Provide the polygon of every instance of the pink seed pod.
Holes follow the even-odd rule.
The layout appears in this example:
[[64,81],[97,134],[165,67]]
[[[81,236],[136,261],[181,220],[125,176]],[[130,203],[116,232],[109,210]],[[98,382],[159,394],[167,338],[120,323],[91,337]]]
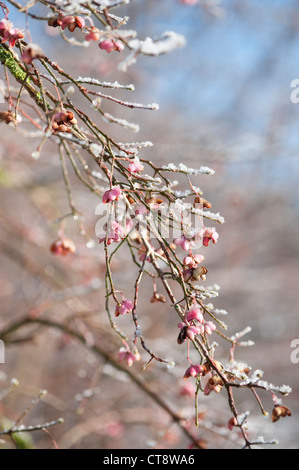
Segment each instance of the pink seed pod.
[[121,303],[116,305],[115,312],[115,316],[117,317],[120,315],[124,315],[131,312],[134,306],[134,302],[128,299],[124,299]]
[[117,185],[112,187],[111,190],[108,190],[104,193],[102,201],[103,203],[107,203],[111,202],[115,200],[117,201],[122,192],[121,188]]
[[111,51],[116,51],[121,52],[124,48],[124,46],[122,42],[118,40],[117,41],[112,38],[113,39],[105,39],[99,43],[100,50],[101,49],[105,50],[109,53],[113,52]]
[[130,350],[123,347],[119,350],[118,354],[118,358],[119,362],[125,361],[129,367],[131,367],[135,361],[139,361],[140,359],[140,355],[138,351],[131,352]]
[[186,336],[192,341],[194,341],[195,337],[202,332],[202,329],[199,327],[192,326],[188,326],[186,330]]
[[95,27],[91,27],[90,31],[89,32],[85,37],[85,40],[88,41],[98,41],[100,38],[100,31]]
[[43,53],[39,46],[36,44],[28,44],[24,49],[21,56],[23,62],[27,64],[31,64],[34,59],[42,58],[43,57]]
[[[73,27],[73,31],[74,30],[76,26],[75,23],[75,18],[72,16],[61,17],[61,25],[60,25],[62,30],[64,30],[68,27],[70,31],[71,31]],[[70,28],[71,26],[71,30]]]
[[183,379],[186,380],[190,377],[196,377],[199,375],[203,374],[205,371],[205,366],[203,365],[191,365],[185,372]]
[[211,228],[211,227],[205,229],[202,234],[203,244],[204,246],[208,246],[210,241],[211,241],[215,244],[216,244],[219,237],[219,235],[216,231],[215,228]]
[[110,53],[115,50],[114,44],[112,40],[110,39],[106,39],[102,41],[99,44],[100,49],[105,50],[109,53]]
[[56,241],[51,245],[50,249],[53,254],[61,256],[65,256],[71,253],[75,253],[76,249],[75,245],[72,240],[68,239],[60,239]]
[[128,168],[131,173],[136,173],[140,172],[144,170],[144,166],[141,163],[138,157],[135,157],[133,161],[129,164]]
[[191,320],[196,320],[200,322],[201,323],[203,323],[204,319],[203,315],[201,311],[200,307],[195,306],[195,307],[188,311],[186,315],[186,320],[189,322],[193,321]]
[[75,26],[79,28],[80,29],[84,27],[85,26],[85,22],[84,18],[83,18],[79,16],[76,16],[74,17],[75,21]]

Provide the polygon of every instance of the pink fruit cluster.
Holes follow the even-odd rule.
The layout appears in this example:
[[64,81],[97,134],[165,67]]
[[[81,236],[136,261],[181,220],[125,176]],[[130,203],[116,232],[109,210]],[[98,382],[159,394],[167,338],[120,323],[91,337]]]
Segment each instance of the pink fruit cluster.
[[3,18],[0,22],[0,32],[1,42],[3,43],[8,42],[9,47],[14,47],[17,41],[24,38],[24,35],[22,31],[18,29],[13,26],[12,22],[5,18]]

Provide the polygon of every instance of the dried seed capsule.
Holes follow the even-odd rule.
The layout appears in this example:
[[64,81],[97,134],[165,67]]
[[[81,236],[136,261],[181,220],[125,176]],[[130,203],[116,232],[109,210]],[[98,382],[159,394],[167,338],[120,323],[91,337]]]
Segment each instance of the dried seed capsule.
[[182,344],[186,341],[187,337],[187,327],[183,327],[183,329],[182,327],[178,336],[177,341],[178,344]]
[[206,280],[206,275],[208,271],[204,266],[198,266],[192,270],[192,278],[194,281],[198,281],[199,279]]
[[75,28],[76,30],[76,25],[74,21],[72,24],[71,22],[68,26],[68,28],[70,32],[74,32]]
[[276,405],[273,410],[272,413],[272,422],[275,422],[279,420],[281,416],[282,417],[291,416],[292,414],[288,407],[287,407],[283,405]]
[[212,204],[208,201],[205,199],[201,197],[197,196],[194,201],[194,205],[199,204],[203,205],[204,208],[211,208],[212,206]]
[[2,111],[4,112],[0,112],[0,121],[2,121],[6,123],[6,124],[10,124],[12,122],[15,126],[17,122],[14,115],[9,111]]
[[67,118],[70,122],[73,118],[74,120],[74,115],[72,111],[68,111],[66,112],[67,116]]
[[75,26],[81,29],[81,28],[85,26],[85,20],[81,17],[76,16],[74,17],[75,21]]
[[61,123],[58,127],[58,132],[59,132],[63,133],[68,132],[68,127],[66,125],[62,124]]
[[166,303],[167,299],[166,301],[165,295],[164,297],[163,295],[156,292],[154,292],[152,297],[150,301],[151,301],[151,303],[159,302]]

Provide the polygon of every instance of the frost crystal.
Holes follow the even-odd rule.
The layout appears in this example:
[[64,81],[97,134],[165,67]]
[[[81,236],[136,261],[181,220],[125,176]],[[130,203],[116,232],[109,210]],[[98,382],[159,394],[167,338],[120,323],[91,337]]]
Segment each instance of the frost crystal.
[[100,155],[103,149],[103,147],[102,146],[95,143],[91,143],[93,144],[90,144],[90,150],[97,158]]
[[124,119],[120,119],[115,117],[108,113],[105,113],[104,116],[105,119],[111,122],[121,125],[121,126],[130,130],[135,133],[139,132],[140,128],[138,124],[128,122],[128,121]]
[[154,40],[148,37],[143,41],[136,39],[129,41],[128,46],[133,50],[139,53],[146,55],[158,56],[158,55],[167,53],[176,48],[185,46],[186,42],[185,38],[181,35],[171,31],[169,32],[165,32],[161,38]]
[[169,171],[179,172],[192,175],[205,174],[209,175],[213,175],[215,172],[214,170],[208,167],[204,166],[200,167],[199,169],[195,169],[187,167],[185,164],[181,163],[177,166],[172,163],[163,166],[162,169]]
[[224,218],[218,213],[216,213],[216,214],[209,211],[205,211],[201,209],[198,209],[192,208],[191,212],[200,216],[219,223],[222,224],[225,222]]

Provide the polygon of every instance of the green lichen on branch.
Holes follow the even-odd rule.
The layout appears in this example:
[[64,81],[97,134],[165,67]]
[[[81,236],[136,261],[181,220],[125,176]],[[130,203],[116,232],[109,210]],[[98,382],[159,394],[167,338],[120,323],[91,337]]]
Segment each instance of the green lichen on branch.
[[[41,92],[37,91],[34,87],[32,83],[32,79],[24,67],[12,51],[8,49],[5,45],[0,43],[0,60],[3,65],[8,69],[11,74],[18,82],[24,86],[24,87],[35,101],[37,105],[44,109],[44,103]],[[50,108],[50,105],[47,104],[47,107]]]
[[30,77],[27,77],[27,73],[19,64],[17,60],[13,55],[11,51],[6,48],[3,44],[0,44],[0,59],[3,65],[4,65],[8,68],[10,72],[15,78],[18,82],[22,83],[26,80],[26,76],[28,84],[30,81]]

